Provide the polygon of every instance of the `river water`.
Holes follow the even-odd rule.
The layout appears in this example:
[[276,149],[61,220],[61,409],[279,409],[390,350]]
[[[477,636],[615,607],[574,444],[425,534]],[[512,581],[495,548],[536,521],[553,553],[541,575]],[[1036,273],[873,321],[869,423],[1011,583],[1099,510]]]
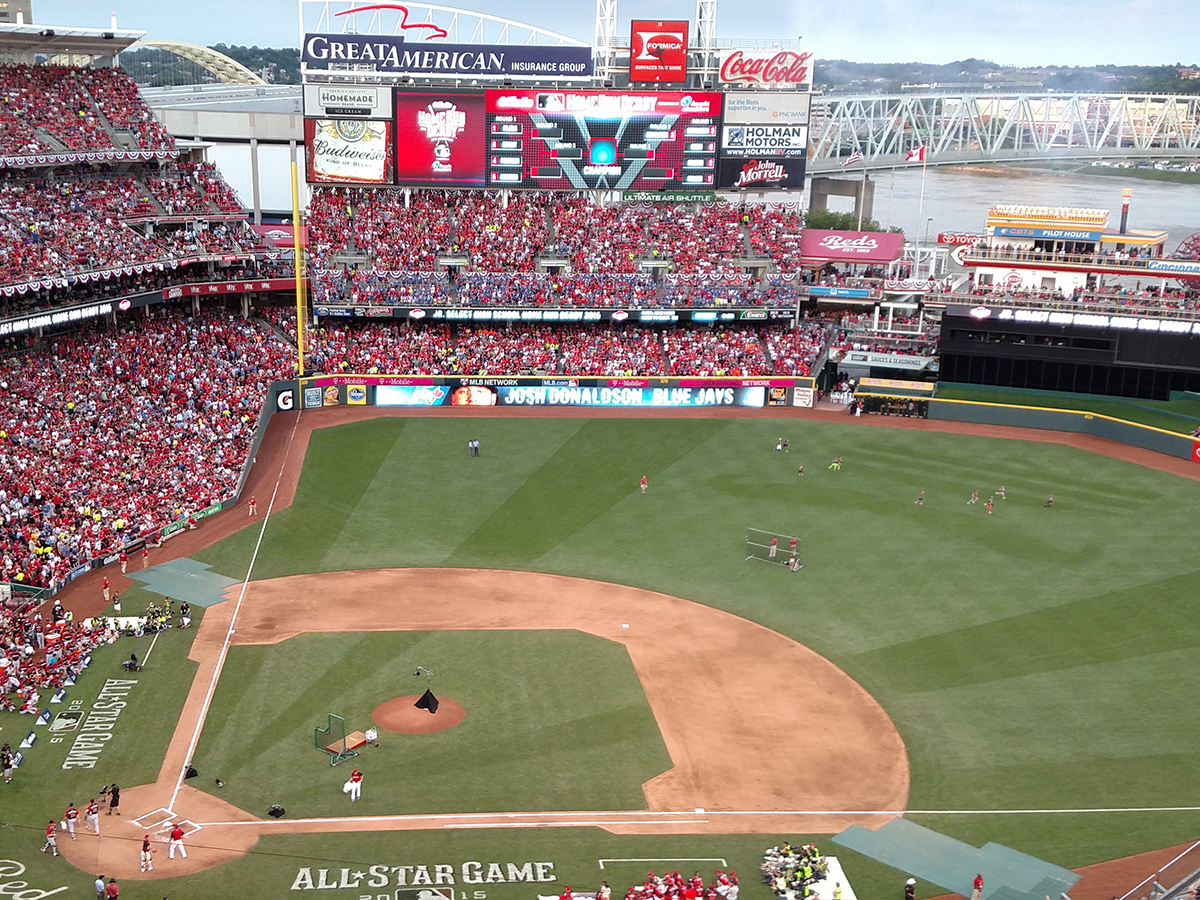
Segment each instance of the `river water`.
[[[1122,188],[1134,189],[1128,224],[1130,229],[1163,230],[1170,234],[1165,249],[1169,255],[1184,238],[1200,230],[1200,184],[1183,184],[1137,179],[996,166],[992,167],[930,167],[926,174],[923,210],[919,210],[921,187],[921,168],[875,172],[874,218],[882,224],[903,227],[909,240],[925,240],[927,221],[930,238],[935,240],[938,232],[983,233],[988,208],[999,203],[1097,208],[1110,210],[1109,227],[1119,228]],[[851,211],[854,198],[830,198],[829,207],[837,211]]]

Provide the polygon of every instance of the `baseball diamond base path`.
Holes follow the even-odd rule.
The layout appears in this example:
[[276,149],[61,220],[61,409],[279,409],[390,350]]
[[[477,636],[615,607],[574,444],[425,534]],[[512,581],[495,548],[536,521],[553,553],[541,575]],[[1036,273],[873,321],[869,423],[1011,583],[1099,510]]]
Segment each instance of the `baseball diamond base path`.
[[[845,672],[808,648],[755,622],[697,603],[641,589],[556,575],[474,569],[385,569],[293,576],[249,583],[231,642],[237,645],[274,644],[305,632],[576,629],[626,646],[674,765],[643,785],[648,809],[630,811],[411,815],[265,820],[186,786],[173,804],[176,817],[201,827],[185,840],[190,857],[140,874],[134,844],[144,833],[159,834],[216,668],[236,603],[226,602],[208,609],[196,633],[190,657],[200,664],[156,783],[123,791],[124,818],[104,817],[105,839],[62,847],[72,864],[122,878],[165,877],[206,868],[245,853],[262,833],[307,833],[440,828],[598,826],[615,833],[724,833],[837,832],[855,822],[877,828],[892,816],[871,811],[904,809],[909,789],[909,761],[898,731],[883,708]],[[714,664],[702,648],[719,646],[737,666]],[[321,603],[297,604],[296,597],[321,597]]]

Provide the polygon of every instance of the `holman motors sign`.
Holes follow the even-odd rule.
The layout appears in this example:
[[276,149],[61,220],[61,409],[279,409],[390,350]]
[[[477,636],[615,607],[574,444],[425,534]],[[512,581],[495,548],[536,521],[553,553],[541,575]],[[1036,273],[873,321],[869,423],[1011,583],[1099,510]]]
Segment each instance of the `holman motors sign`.
[[436,43],[408,43],[403,36],[390,35],[335,34],[307,34],[304,41],[301,61],[311,68],[326,69],[349,65],[372,68],[376,72],[425,76],[468,76],[481,79],[511,77],[558,79],[590,77],[593,70],[592,48],[576,46],[502,45]]

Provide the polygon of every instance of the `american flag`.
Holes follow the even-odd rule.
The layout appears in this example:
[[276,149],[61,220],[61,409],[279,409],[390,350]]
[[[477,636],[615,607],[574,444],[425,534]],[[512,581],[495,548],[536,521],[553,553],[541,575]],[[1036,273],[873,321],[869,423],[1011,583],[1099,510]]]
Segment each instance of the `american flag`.
[[864,155],[860,149],[856,149],[853,153],[844,160],[842,164],[843,168],[848,167],[864,159]]

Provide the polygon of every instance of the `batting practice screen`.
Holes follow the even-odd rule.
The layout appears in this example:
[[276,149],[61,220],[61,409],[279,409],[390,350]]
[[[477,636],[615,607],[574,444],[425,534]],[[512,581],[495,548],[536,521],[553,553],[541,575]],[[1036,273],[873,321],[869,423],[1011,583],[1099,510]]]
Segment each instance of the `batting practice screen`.
[[634,92],[502,89],[486,91],[487,129],[487,176],[489,186],[558,189],[612,189],[631,190],[686,189],[713,190],[716,184],[722,98],[719,92]]

